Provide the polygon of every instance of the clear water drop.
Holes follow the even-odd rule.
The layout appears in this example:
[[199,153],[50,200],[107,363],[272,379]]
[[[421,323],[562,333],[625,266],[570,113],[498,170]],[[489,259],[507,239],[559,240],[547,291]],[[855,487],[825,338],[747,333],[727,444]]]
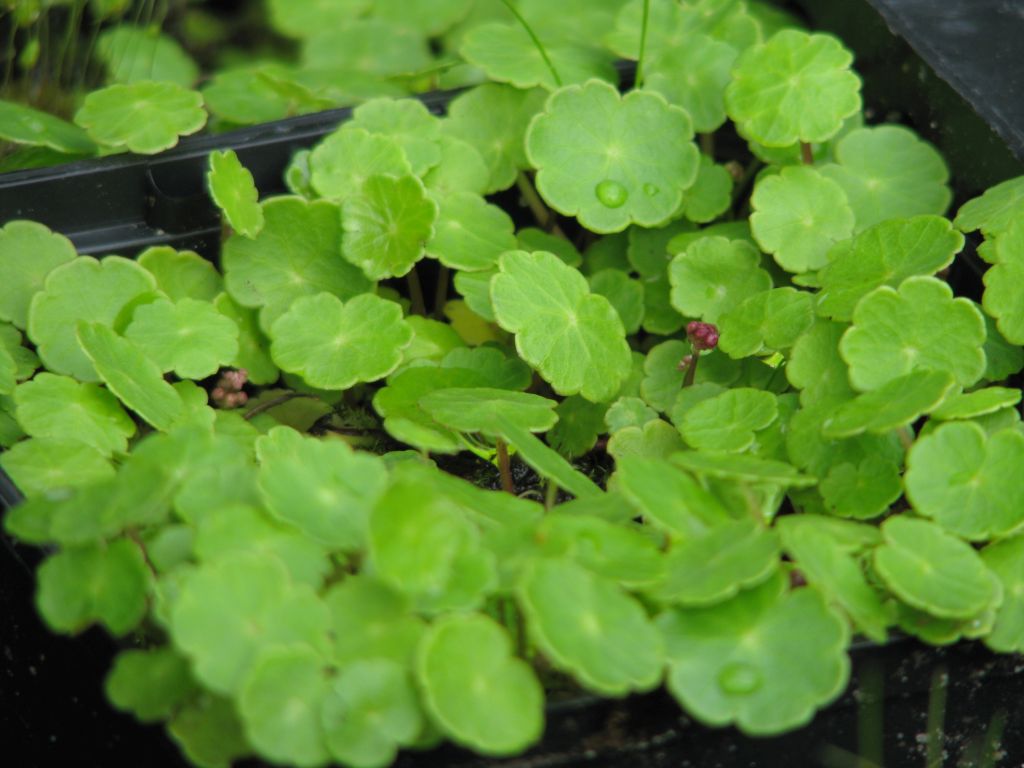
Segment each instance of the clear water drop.
[[596,185],[595,192],[597,198],[603,205],[609,208],[618,208],[625,204],[628,197],[628,192],[622,184],[616,181],[609,179],[605,179]]
[[724,693],[732,695],[742,695],[752,693],[760,688],[762,683],[762,676],[758,669],[748,664],[740,662],[734,662],[724,666],[720,671],[717,678],[718,685]]
[[643,184],[643,190],[645,194],[652,197],[660,193],[660,189],[655,185],[650,183]]

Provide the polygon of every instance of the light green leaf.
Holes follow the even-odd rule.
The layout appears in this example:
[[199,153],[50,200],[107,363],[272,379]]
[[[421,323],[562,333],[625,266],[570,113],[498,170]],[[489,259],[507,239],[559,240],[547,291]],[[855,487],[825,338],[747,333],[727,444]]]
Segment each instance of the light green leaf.
[[413,745],[424,727],[424,717],[416,690],[405,667],[387,659],[358,660],[344,667],[332,683],[323,701],[321,719],[328,748],[334,758],[354,768],[379,768],[390,765],[396,757],[398,745]]
[[218,311],[211,302],[185,298],[176,302],[160,299],[137,308],[131,322],[125,330],[125,338],[134,344],[156,363],[163,372],[172,371],[181,378],[200,379],[213,375],[220,367],[229,365],[238,353],[238,328],[232,320]]
[[[880,592],[869,584],[855,556],[857,549],[840,540],[835,534],[841,531],[853,538],[866,538],[877,531],[874,527],[841,522],[813,515],[789,515],[780,518],[776,524],[784,548],[809,583],[818,589],[832,602],[838,605],[850,618],[858,630],[875,642],[884,643],[887,638],[887,627],[892,621],[891,611],[887,610]],[[836,525],[850,526],[844,531]],[[868,542],[862,542],[859,547],[869,546]]]
[[104,383],[124,404],[157,429],[165,431],[185,417],[185,404],[175,389],[163,379],[163,371],[142,350],[104,325],[97,323],[79,323],[77,336],[78,342]]
[[10,477],[21,492],[30,499],[67,488],[87,486],[113,477],[115,471],[108,458],[102,452],[71,437],[61,439],[49,438],[31,438],[17,443],[0,454],[0,466]]
[[697,609],[671,609],[658,617],[658,627],[665,639],[669,664],[668,689],[688,712],[707,725],[718,726],[735,723],[742,732],[754,735],[777,734],[809,722],[815,711],[839,695],[848,683],[849,663],[845,651],[850,635],[844,621],[827,606],[820,592],[810,587],[783,593],[782,577],[776,577],[719,605]]
[[949,396],[931,414],[932,419],[941,421],[965,419],[970,419],[994,413],[1005,408],[1016,405],[1021,400],[1022,394],[1021,390],[1002,387],[988,387],[968,393],[956,393]]
[[627,335],[637,333],[644,316],[643,286],[640,282],[629,277],[626,271],[619,269],[602,269],[591,274],[588,279],[591,292],[606,297],[619,315]]
[[210,169],[207,175],[207,181],[212,198],[223,213],[227,221],[234,230],[248,237],[255,237],[262,228],[264,221],[263,209],[258,205],[258,192],[251,173],[242,165],[234,151],[229,149],[221,152],[211,152],[209,159]]
[[387,176],[371,176],[362,185],[361,190],[346,201],[342,210],[342,253],[348,261],[358,266],[372,280],[405,276],[425,254],[425,244],[434,236],[434,224],[438,216],[438,206],[427,194],[422,182],[411,176],[395,178]]
[[242,731],[234,703],[229,699],[204,693],[178,710],[167,726],[170,735],[188,758],[203,768],[229,768],[232,763],[251,754],[252,750]]
[[349,22],[361,16],[372,4],[372,0],[268,0],[268,8],[271,23],[274,29],[289,37],[300,39],[314,35],[323,30],[345,26]]
[[204,301],[213,301],[223,289],[223,279],[211,262],[191,251],[178,251],[168,246],[152,246],[141,253],[136,259],[137,263],[153,275],[158,289],[174,302],[186,298]]
[[897,597],[911,606],[939,618],[970,618],[989,607],[997,605],[1003,596],[999,581],[986,567],[978,553],[966,543],[931,522],[898,514],[882,524],[884,543],[874,551],[874,568],[883,581]]
[[401,100],[378,98],[365,102],[356,108],[346,130],[353,128],[365,130],[372,134],[380,134],[392,137],[403,151],[408,161],[413,175],[421,177],[441,161],[441,153],[437,140],[440,134],[438,118],[430,113],[422,102],[410,99]]
[[543,691],[530,665],[512,655],[511,639],[503,628],[487,617],[477,614],[448,616],[434,623],[420,644],[417,656],[416,673],[423,691],[423,703],[440,727],[456,741],[484,754],[499,755],[518,753],[541,737],[544,722]]
[[726,166],[716,164],[702,153],[697,177],[694,183],[684,194],[682,212],[688,220],[699,223],[710,223],[730,209],[733,201],[732,195],[734,180]]
[[[302,62],[306,70],[332,73],[340,71],[350,78],[354,72],[376,86],[380,79],[423,72],[434,64],[426,36],[419,30],[404,29],[378,18],[351,19],[339,26],[319,28],[314,35],[305,40],[302,49]],[[379,95],[382,88],[378,85],[372,89],[372,95]]]
[[598,575],[611,579],[628,588],[649,586],[662,579],[665,569],[663,554],[656,541],[641,529],[630,524],[619,524],[585,513],[568,515],[559,507],[560,514],[552,514],[545,518],[535,535],[542,553],[549,557],[565,557]]
[[486,83],[457,96],[449,105],[447,118],[442,125],[443,131],[470,144],[480,153],[489,171],[489,180],[483,192],[488,194],[511,186],[515,180],[517,172],[529,166],[524,147],[524,136],[530,119],[542,106],[547,94],[542,88],[525,91],[497,83]]
[[985,338],[985,326],[981,315],[968,299],[953,297],[951,287],[936,278],[915,276],[904,280],[897,290],[885,285],[876,289],[860,300],[853,313],[853,325],[844,333],[839,345],[840,354],[849,366],[849,379],[854,388],[863,391],[877,389],[889,381],[917,369],[945,371],[951,374],[961,386],[967,387],[978,381],[985,369],[985,357],[981,347]]
[[35,437],[71,437],[95,448],[105,455],[127,451],[127,441],[136,431],[135,424],[123,410],[115,397],[108,391],[92,383],[80,383],[70,378],[44,372],[18,387],[15,396],[18,421],[28,434]]
[[256,441],[256,449],[260,462],[258,481],[260,493],[273,517],[296,527],[325,546],[346,551],[356,551],[365,546],[367,522],[371,509],[384,490],[386,472],[379,459],[369,453],[357,453],[341,441],[321,441],[303,436],[288,427],[276,427]]
[[761,44],[753,46],[740,55],[732,69],[732,79],[725,91],[726,110],[744,135],[770,147],[785,147],[799,142],[818,143],[826,141],[839,132],[844,120],[861,109],[860,80],[850,69],[853,56],[835,37],[819,33],[808,33],[795,29],[784,29]]
[[95,56],[106,66],[109,83],[134,83],[142,81],[156,81],[173,83],[185,88],[192,86],[199,77],[199,69],[197,65],[174,38],[160,33],[159,26],[145,27],[122,23],[103,31],[96,40]]
[[908,456],[905,482],[908,499],[915,510],[934,519],[946,529],[971,540],[982,540],[1010,533],[1024,523],[1024,492],[1017,481],[1020,472],[1024,471],[1024,435],[1015,429],[1004,429],[989,437],[980,426],[971,422],[949,422],[916,441]]
[[281,373],[270,357],[269,342],[260,329],[257,310],[239,306],[227,293],[221,293],[214,300],[214,305],[218,312],[232,320],[238,328],[238,354],[230,364],[237,369],[245,369],[248,375],[248,381],[258,385],[272,384],[278,380]]
[[271,355],[275,363],[283,370],[301,375],[309,385],[323,389],[344,390],[359,382],[379,380],[396,369],[402,359],[402,351],[412,341],[412,331],[402,316],[401,308],[395,303],[371,294],[362,294],[344,302],[328,292],[298,299],[274,324],[271,330]]
[[585,455],[593,449],[599,436],[605,431],[604,417],[608,407],[602,403],[593,403],[579,396],[570,396],[559,403],[556,410],[558,421],[546,436],[549,444],[562,455],[572,459]]
[[[585,85],[561,88],[547,101],[544,111],[532,120],[526,139],[526,151],[531,163],[537,168],[536,189],[553,208],[566,215],[577,216],[585,227],[598,233],[619,232],[632,222],[646,226],[661,225],[673,215],[682,201],[683,192],[696,181],[700,154],[692,141],[693,131],[688,114],[680,108],[670,105],[658,94],[634,90],[623,98],[613,86],[600,81],[589,81]],[[642,123],[650,140],[640,143],[633,141],[635,126]],[[587,125],[589,130],[581,135],[579,126]]]
[[255,239],[234,235],[223,246],[222,261],[227,291],[236,302],[244,307],[261,308],[260,325],[265,332],[298,298],[325,292],[334,294],[344,301],[371,289],[372,283],[358,268],[338,256],[341,250],[341,221],[338,207],[326,201],[307,202],[297,197],[280,197],[262,203],[265,219],[264,227]]
[[372,176],[387,175],[402,177],[411,174],[411,167],[403,149],[396,138],[385,134],[375,133],[346,124],[328,136],[315,147],[310,157],[310,165],[312,169],[312,186],[322,196],[342,203],[350,197],[359,193],[367,179]]
[[426,628],[426,623],[413,612],[411,601],[397,591],[368,575],[353,575],[332,587],[324,597],[330,609],[334,643],[333,660],[344,667],[355,661],[369,659],[385,659],[405,667],[411,666],[417,645]]
[[438,136],[437,141],[441,160],[422,177],[426,188],[437,195],[442,201],[457,193],[486,194],[490,185],[490,171],[480,151],[471,143],[455,136],[443,133]]
[[803,166],[787,166],[778,173],[762,177],[756,184],[751,200],[750,226],[754,237],[762,248],[773,256],[778,264],[789,273],[801,273],[821,268],[828,263],[828,253],[833,244],[853,234],[854,216],[841,187],[815,169]]
[[119,652],[105,681],[105,690],[108,698],[115,707],[123,711],[129,712],[142,722],[158,722],[168,718],[194,693],[195,684],[191,677],[186,660],[168,646],[145,650],[128,650]]
[[121,319],[122,312],[152,293],[156,284],[154,278],[138,264],[122,257],[112,256],[99,261],[90,257],[79,257],[51,271],[46,279],[45,289],[33,297],[28,316],[28,336],[36,345],[39,356],[48,369],[54,372],[71,375],[83,381],[97,381],[95,369],[79,345],[75,335],[77,322],[92,321],[111,327]]
[[[486,23],[473,28],[463,39],[459,52],[466,61],[480,69],[492,80],[509,83],[521,89],[541,86],[552,91],[564,85],[583,82],[593,78],[616,82],[617,74],[609,54],[600,49],[561,41],[540,30],[541,42],[550,61],[550,67],[529,33],[520,24]],[[557,82],[551,68],[559,74]]]
[[668,265],[676,253],[686,250],[690,240],[684,246],[674,247],[679,238],[688,237],[695,240],[702,237],[701,231],[696,229],[693,223],[684,218],[677,218],[663,225],[651,228],[640,226],[630,226],[626,233],[627,239],[627,258],[630,266],[644,278],[656,278],[664,276]]
[[[651,349],[644,361],[644,376],[640,388],[643,399],[656,410],[666,413],[671,411],[682,387],[685,372],[679,367],[684,356],[691,353],[690,346],[687,342],[675,339],[660,343]],[[730,358],[718,351],[712,350],[701,355],[695,378],[695,384],[711,383],[729,386],[739,377],[739,366]]]
[[933,146],[917,137],[911,130],[897,125],[882,125],[852,129],[836,143],[834,150],[836,164],[822,166],[821,172],[841,186],[855,215],[857,232],[883,221],[926,214],[944,215],[952,199],[952,193],[947,184],[949,173],[943,158]]
[[[731,78],[730,71],[738,53],[735,47],[704,34],[687,34],[685,44],[667,47],[653,55],[645,68],[644,86],[663,95],[669,102],[683,107],[691,116],[695,131],[703,133],[713,132],[725,122],[726,114],[724,99],[725,90]],[[649,46],[655,35],[648,39]],[[648,34],[653,31],[649,25]]]
[[23,331],[27,326],[29,309],[33,296],[43,290],[45,279],[52,270],[75,259],[76,255],[74,247],[68,239],[35,222],[17,220],[8,222],[0,231],[0,271],[5,276],[0,285],[0,320],[7,320]]
[[597,576],[568,560],[541,558],[528,567],[518,584],[517,597],[526,620],[530,636],[553,665],[570,673],[587,688],[608,695],[622,695],[630,691],[651,689],[660,682],[664,657],[661,640],[641,604],[608,579]]
[[874,289],[885,284],[896,289],[905,278],[915,275],[932,275],[948,266],[964,244],[963,238],[947,220],[936,216],[925,215],[906,219],[895,219],[872,226],[851,239],[836,243],[828,253],[828,261],[817,275],[821,289],[818,295],[818,312],[836,320],[850,321],[857,302]]
[[586,498],[603,495],[603,491],[586,475],[577,470],[559,454],[547,446],[531,433],[500,413],[496,417],[501,436],[518,452],[519,457],[528,464],[540,475],[552,481],[559,486],[579,498]]
[[499,414],[504,419],[508,419],[523,429],[533,432],[541,432],[550,429],[558,418],[555,413],[556,401],[536,395],[500,389],[478,387],[474,388],[449,388],[436,390],[419,399],[419,406],[441,424],[462,432],[480,432],[493,436],[501,433]]
[[75,122],[85,128],[91,138],[103,145],[114,147],[124,147],[133,152],[144,154],[155,154],[176,144],[180,136],[187,136],[200,130],[206,123],[207,115],[203,108],[203,98],[199,93],[168,82],[141,81],[136,83],[114,85],[89,93],[75,116]]
[[707,237],[696,240],[671,260],[668,272],[672,289],[671,298],[672,306],[685,316],[698,318],[706,322],[715,323],[723,312],[735,307],[746,298],[772,288],[771,276],[760,267],[761,257],[757,250],[746,242],[718,237]]
[[62,153],[79,154],[93,154],[98,148],[82,128],[42,111],[12,101],[0,100],[0,139],[25,145],[47,147]]
[[822,432],[826,438],[850,437],[867,431],[881,434],[910,425],[920,417],[940,405],[956,386],[951,374],[944,371],[914,370],[907,374],[890,380],[879,388],[859,395],[852,400],[842,404],[822,422]]
[[447,267],[460,270],[475,271],[494,267],[501,253],[517,248],[513,221],[502,209],[487,202],[477,194],[460,191],[455,191],[443,196],[438,196],[439,210],[433,234],[426,246],[427,255],[438,260]]
[[859,519],[870,519],[887,512],[903,493],[899,465],[885,457],[872,455],[858,462],[835,462],[821,481],[819,489],[825,508],[830,514]]
[[778,416],[776,396],[770,392],[749,388],[735,388],[701,401],[687,411],[678,426],[685,441],[692,447],[699,450],[717,450],[733,452],[747,451],[756,439],[755,433],[769,426]]
[[719,349],[733,358],[741,358],[763,353],[767,350],[778,351],[786,349],[794,345],[798,339],[814,322],[813,298],[808,292],[789,287],[777,288],[752,295],[722,315],[719,326]]
[[268,648],[262,652],[246,676],[237,700],[239,712],[248,740],[259,752],[275,762],[303,766],[323,765],[329,757],[321,724],[320,710],[328,691],[329,681],[325,673],[323,659],[311,648],[298,646],[286,648]]
[[990,634],[984,638],[985,644],[993,650],[1002,653],[1017,653],[1024,645],[1024,570],[1024,536],[1015,536],[992,544],[981,551],[981,556],[987,568],[996,575],[1002,584],[1004,599],[996,614],[995,623]]
[[604,402],[614,397],[630,367],[630,355],[621,321],[611,304],[602,296],[590,293],[585,278],[576,270],[567,266],[551,253],[512,251],[501,256],[499,273],[491,280],[491,297],[499,324],[516,335],[517,348],[523,358],[537,369],[559,394],[579,394],[594,402]]
[[1024,278],[1024,261],[1011,261],[997,264],[988,269],[983,278],[985,289],[982,302],[985,312],[996,320],[996,325],[1004,338],[1014,344],[1024,344],[1024,314],[1019,295],[1021,282]]
[[953,224],[964,233],[981,229],[986,236],[995,236],[1007,231],[1019,215],[1024,197],[1024,175],[1009,179],[987,189],[982,195],[967,202],[959,210]]
[[687,451],[673,454],[671,458],[673,462],[697,475],[728,480],[741,480],[754,483],[766,483],[795,488],[812,486],[817,483],[816,478],[801,474],[796,468],[783,462],[746,455],[727,454],[707,451]]
[[793,345],[785,370],[786,377],[793,386],[802,390],[800,397],[803,406],[816,402],[844,402],[854,394],[849,382],[847,365],[839,355],[838,344],[848,325],[825,321],[816,321]]
[[652,458],[665,458],[685,447],[678,431],[675,427],[662,419],[658,418],[647,422],[642,426],[628,426],[621,429],[610,437],[608,443],[608,452],[617,462],[628,456],[638,456]]
[[93,622],[101,623],[115,636],[125,635],[139,624],[146,614],[146,602],[150,577],[142,552],[138,546],[128,540],[120,539],[106,544],[64,549],[46,559],[38,570],[37,607],[49,627],[57,632],[72,633],[80,631]]

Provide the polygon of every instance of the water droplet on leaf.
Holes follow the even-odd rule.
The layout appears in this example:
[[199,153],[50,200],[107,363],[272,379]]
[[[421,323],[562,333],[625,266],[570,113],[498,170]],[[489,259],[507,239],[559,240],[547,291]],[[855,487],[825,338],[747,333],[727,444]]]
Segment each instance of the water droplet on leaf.
[[645,194],[652,197],[659,194],[660,190],[655,184],[647,183],[643,185],[643,190]]
[[719,686],[724,693],[734,695],[750,694],[760,688],[762,681],[761,673],[754,667],[748,664],[740,662],[734,662],[723,667],[719,673],[717,680]]
[[628,197],[628,193],[625,187],[621,183],[607,178],[596,185],[595,193],[599,201],[605,206],[609,208],[617,208],[622,206],[626,201]]

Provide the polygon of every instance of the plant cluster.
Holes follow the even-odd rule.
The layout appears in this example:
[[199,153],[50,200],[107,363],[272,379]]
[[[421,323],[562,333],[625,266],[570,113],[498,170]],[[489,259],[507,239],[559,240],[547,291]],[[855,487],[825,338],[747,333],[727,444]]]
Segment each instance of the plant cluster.
[[[942,157],[906,127],[865,124],[851,54],[833,37],[801,30],[758,5],[729,0],[574,3],[540,26],[483,25],[465,36],[462,53],[494,81],[464,91],[439,118],[413,99],[372,98],[313,150],[297,154],[285,177],[293,194],[263,200],[231,150],[210,155],[209,188],[230,230],[217,267],[193,253],[153,247],[136,258],[78,256],[68,240],[28,221],[9,222],[0,240],[0,463],[28,497],[5,517],[9,533],[52,549],[39,570],[38,609],[52,629],[73,634],[95,623],[143,644],[118,655],[106,685],[112,703],[146,721],[162,721],[196,765],[221,766],[249,753],[292,765],[388,766],[398,751],[450,740],[492,756],[519,752],[543,733],[545,685],[567,677],[583,690],[615,697],[664,685],[702,723],[770,735],[801,726],[846,687],[852,636],[884,643],[893,629],[939,645],[976,637],[998,652],[1024,650],[1024,435],[1013,378],[1024,366],[1024,178],[1003,183],[944,218],[952,197]],[[981,230],[986,271],[980,304],[945,281],[969,233]],[[574,39],[608,29],[607,50],[638,61],[635,87],[621,94],[609,59]],[[536,219],[525,223],[499,206],[513,186]],[[443,468],[484,466],[475,483]],[[554,6],[522,0],[521,16]]]

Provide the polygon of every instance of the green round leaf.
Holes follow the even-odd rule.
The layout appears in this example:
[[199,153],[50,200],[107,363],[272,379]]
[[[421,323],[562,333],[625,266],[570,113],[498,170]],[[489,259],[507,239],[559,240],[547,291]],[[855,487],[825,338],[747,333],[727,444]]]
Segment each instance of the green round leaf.
[[[537,168],[537,190],[552,207],[563,214],[577,216],[584,227],[599,233],[618,232],[631,223],[655,227],[670,218],[682,202],[682,193],[696,181],[700,154],[691,140],[694,133],[688,116],[682,109],[668,104],[659,94],[634,90],[623,98],[613,86],[600,81],[590,81],[583,85],[563,87],[549,98],[544,111],[533,119],[526,137],[526,151],[531,163]],[[634,141],[635,126],[643,124],[648,140],[642,143]],[[583,124],[589,128],[583,134],[579,129]]]
[[819,489],[825,508],[830,514],[859,519],[870,519],[887,512],[903,493],[899,464],[882,456],[871,455],[858,462],[846,462],[834,463],[821,481]]
[[299,374],[310,386],[332,390],[345,390],[362,381],[375,381],[391,373],[402,361],[402,350],[412,341],[412,331],[404,319],[399,305],[372,294],[361,294],[344,303],[333,294],[322,293],[297,299],[284,314],[276,320],[271,330],[271,355],[275,363],[285,371]]
[[953,298],[951,287],[936,278],[915,276],[904,280],[898,289],[885,286],[876,289],[860,300],[853,313],[853,325],[842,336],[839,346],[840,353],[849,366],[849,379],[854,388],[863,391],[877,389],[889,381],[917,369],[949,372],[963,388],[974,384],[985,371],[985,357],[982,348],[985,338],[985,326],[980,313],[966,298]]
[[606,298],[590,293],[584,276],[550,253],[513,251],[501,256],[499,273],[491,280],[491,297],[499,325],[516,334],[517,349],[525,361],[534,366],[559,394],[579,394],[594,402],[604,402],[614,397],[630,367],[630,354],[621,320]]
[[419,399],[420,406],[437,421],[460,432],[481,432],[491,435],[499,434],[498,415],[511,420],[523,429],[535,432],[550,430],[558,418],[555,413],[556,401],[536,395],[499,389],[477,387],[473,388],[447,388],[434,391]]
[[105,146],[124,147],[133,152],[144,154],[155,154],[176,145],[179,137],[195,133],[205,125],[207,118],[201,95],[173,83],[144,81],[130,84],[114,85],[89,93],[75,116],[75,122],[85,128],[91,138]]
[[990,545],[981,551],[981,556],[987,568],[995,574],[1002,584],[1004,599],[997,612],[994,626],[990,634],[983,639],[989,648],[1001,653],[1018,653],[1024,644],[1024,572],[1024,536],[1015,536]]
[[892,379],[877,389],[861,394],[854,399],[839,406],[822,424],[822,431],[825,437],[832,438],[850,437],[867,431],[881,434],[910,425],[918,418],[936,408],[955,387],[953,376],[944,371],[915,370],[905,375]]
[[46,279],[45,288],[33,298],[28,315],[28,336],[36,344],[39,357],[50,371],[74,376],[83,381],[97,381],[96,371],[76,340],[76,326],[79,321],[94,321],[110,327],[119,320],[122,312],[136,300],[144,297],[155,288],[156,282],[149,272],[128,259],[112,256],[99,261],[91,257],[79,257],[51,271]]
[[372,280],[405,276],[426,253],[425,246],[434,235],[434,224],[438,216],[438,207],[430,198],[419,179],[409,176],[394,178],[387,176],[371,176],[363,184],[360,192],[346,200],[342,212],[342,253],[347,260],[356,265]]
[[521,24],[486,23],[475,27],[465,36],[459,51],[465,60],[481,70],[492,80],[509,83],[522,89],[540,86],[552,91],[564,85],[583,82],[595,78],[614,82],[618,78],[610,55],[599,49],[561,41],[541,30],[540,41],[550,61],[550,67],[529,33]]
[[525,91],[497,83],[488,83],[476,87],[456,97],[449,105],[447,118],[441,127],[445,132],[468,143],[478,151],[488,168],[489,180],[483,192],[488,194],[512,186],[518,171],[529,166],[524,147],[524,137],[529,121],[543,104],[547,92],[540,89]]
[[424,185],[443,201],[451,195],[459,193],[485,194],[490,186],[490,171],[480,151],[471,143],[455,136],[442,133],[436,138],[441,160],[423,176]]
[[311,538],[333,549],[356,551],[365,545],[367,522],[371,509],[383,491],[386,479],[384,467],[376,457],[365,453],[356,453],[343,442],[325,442],[303,436],[288,427],[276,427],[257,440],[256,448],[260,463],[258,483],[261,496],[274,517],[297,528]]
[[1024,493],[1018,481],[1019,473],[1024,471],[1024,436],[1015,429],[1002,430],[989,437],[979,425],[969,422],[951,422],[940,426],[915,442],[908,455],[905,482],[908,500],[917,511],[934,519],[946,529],[971,540],[983,540],[1012,532],[1024,523]]
[[437,142],[439,135],[439,120],[429,112],[422,102],[415,100],[400,100],[381,98],[368,101],[355,108],[348,129],[355,128],[362,129],[374,134],[382,134],[393,138],[402,149],[414,175],[422,177],[426,172],[441,161],[441,152]]
[[132,713],[139,720],[145,722],[156,722],[169,718],[182,703],[194,692],[195,684],[191,677],[186,660],[168,646],[149,650],[130,650],[119,653],[105,682],[107,696],[116,708]]
[[418,643],[427,626],[413,611],[410,600],[398,592],[372,577],[357,574],[347,578],[330,589],[324,598],[330,608],[334,643],[333,660],[345,667],[353,661],[368,659],[386,659],[406,668],[410,666]]
[[749,449],[756,439],[755,433],[767,427],[778,418],[777,397],[771,392],[750,388],[735,388],[701,401],[688,410],[678,427],[685,441],[693,448],[734,452],[741,452]]
[[83,129],[52,115],[24,105],[0,99],[0,139],[25,145],[47,147],[62,153],[77,154],[93,154],[97,147]]
[[835,244],[828,253],[828,262],[819,272],[818,312],[837,320],[850,321],[857,301],[877,287],[884,285],[896,288],[905,278],[916,275],[932,275],[948,266],[963,245],[964,239],[947,220],[936,216],[925,215],[912,218],[887,221],[871,227],[852,238]]
[[78,342],[104,383],[124,404],[157,429],[165,431],[186,416],[185,403],[180,395],[163,377],[163,371],[139,348],[104,325],[97,323],[79,323],[77,337]]
[[543,691],[530,666],[512,655],[511,641],[504,629],[490,619],[478,614],[465,614],[446,617],[434,623],[421,642],[417,653],[416,674],[423,689],[424,705],[441,728],[456,741],[484,754],[495,755],[513,754],[526,748],[541,736],[544,720]]
[[1006,232],[1019,215],[1021,201],[1024,200],[1024,175],[1004,181],[989,188],[982,195],[967,202],[960,208],[954,221],[955,226],[963,232],[981,230],[988,236],[994,236]]
[[530,634],[539,648],[555,666],[571,673],[587,688],[609,695],[622,695],[632,690],[649,690],[660,681],[664,661],[662,643],[641,604],[620,589],[614,582],[593,574],[568,560],[543,558],[536,561],[526,570],[519,583],[517,594]]
[[603,296],[608,299],[620,317],[627,335],[637,333],[644,316],[643,284],[632,278],[623,269],[600,269],[590,275],[588,279],[591,292]]
[[730,70],[737,56],[737,50],[732,46],[704,34],[689,34],[684,45],[669,47],[652,57],[645,69],[644,87],[663,95],[669,102],[681,106],[690,114],[695,131],[702,133],[713,132],[725,122],[726,114],[724,99],[725,90],[731,78]]
[[325,29],[341,27],[362,15],[372,4],[372,0],[269,0],[268,5],[271,23],[276,30],[287,36],[300,39],[314,35]]
[[738,305],[725,312],[720,319],[719,328],[720,338],[718,348],[729,356],[737,359],[763,353],[767,350],[778,351],[786,349],[794,345],[802,333],[814,323],[813,299],[808,292],[789,287],[784,287],[761,292],[748,297]]
[[29,436],[54,438],[71,437],[97,449],[106,455],[127,450],[127,441],[136,431],[135,424],[110,392],[94,384],[77,382],[73,379],[44,372],[18,387],[15,396],[18,421]]
[[254,553],[238,553],[201,566],[189,572],[181,579],[170,613],[170,631],[176,647],[189,658],[196,678],[212,691],[232,695],[239,693],[263,648],[292,645],[326,651],[328,617],[326,607],[310,589],[292,586],[287,571],[279,560]]
[[439,210],[433,235],[425,246],[427,255],[438,260],[448,268],[473,271],[494,267],[501,253],[517,248],[513,221],[504,210],[487,202],[479,195],[461,191],[454,191],[444,196],[438,196]]
[[849,661],[845,652],[850,635],[845,622],[827,606],[820,592],[810,587],[784,593],[781,578],[774,578],[724,603],[703,609],[670,610],[660,616],[657,624],[665,639],[669,663],[668,688],[687,711],[707,725],[720,726],[735,722],[741,731],[754,735],[776,734],[808,723],[816,711],[841,693],[849,679]]
[[885,220],[904,218],[925,214],[944,214],[952,199],[952,193],[947,184],[949,173],[943,158],[934,147],[919,138],[909,129],[894,124],[853,129],[836,143],[834,151],[837,163],[823,166],[822,173],[838,183],[843,189],[856,220],[856,229],[860,231]]
[[45,560],[38,570],[37,606],[45,621],[53,630],[68,633],[78,632],[94,621],[101,623],[114,635],[124,635],[137,626],[146,615],[146,602],[150,576],[141,549],[130,541],[120,539],[107,544],[65,549]]
[[165,372],[172,371],[181,378],[200,379],[213,375],[220,367],[229,365],[237,355],[239,331],[235,323],[216,309],[211,302],[185,298],[175,302],[161,299],[137,308],[124,336],[137,346]]
[[312,186],[321,196],[341,202],[359,193],[366,180],[377,175],[408,176],[411,172],[411,167],[403,149],[396,138],[346,124],[319,143],[310,156]]
[[546,438],[549,444],[562,455],[568,458],[575,458],[585,455],[595,446],[599,436],[605,432],[604,417],[607,407],[604,403],[593,403],[579,396],[570,396],[559,403],[556,409],[558,421],[548,433]]
[[241,163],[233,150],[227,150],[220,152],[211,152],[209,157],[210,169],[207,175],[207,181],[214,201],[224,214],[227,221],[234,230],[248,237],[255,237],[262,228],[264,221],[263,210],[258,203],[258,193],[251,173]]
[[841,187],[812,168],[800,166],[784,167],[778,174],[767,176],[758,181],[751,199],[752,212],[750,221],[753,236],[764,250],[772,254],[778,264],[788,272],[801,273],[821,268],[828,263],[828,252],[833,244],[850,236],[854,226],[854,217]]
[[987,271],[983,278],[985,289],[982,304],[986,313],[995,319],[997,327],[1004,338],[1014,344],[1024,344],[1024,312],[1019,295],[1019,287],[1024,279],[1024,263],[1016,261],[996,264]]
[[321,726],[320,708],[328,692],[329,682],[321,657],[312,649],[304,647],[266,649],[246,677],[238,698],[238,707],[248,740],[262,754],[274,761],[299,766],[320,766],[327,761],[328,755],[324,732]]
[[34,295],[43,290],[45,279],[52,270],[75,259],[76,255],[74,247],[68,239],[63,236],[52,232],[41,224],[28,221],[10,221],[0,231],[0,271],[5,276],[0,285],[0,320],[6,320],[23,330],[27,327],[29,307]]
[[112,477],[115,473],[108,457],[93,447],[67,436],[62,439],[48,438],[33,438],[16,443],[0,454],[0,466],[11,478],[20,491],[29,499],[66,488],[86,486]]
[[359,660],[344,667],[331,686],[322,703],[321,718],[328,748],[334,758],[354,768],[382,768],[393,763],[399,745],[412,745],[424,727],[424,718],[415,689],[405,667],[386,659]]
[[1002,596],[998,580],[985,566],[979,554],[967,544],[933,523],[899,514],[887,520],[881,527],[885,543],[874,551],[874,568],[889,589],[900,599],[913,607],[940,618],[969,618],[998,603]]
[[212,263],[191,251],[177,251],[167,246],[153,246],[142,252],[135,260],[155,277],[158,289],[173,301],[188,298],[204,301],[213,301],[223,289],[223,280]]
[[199,68],[174,38],[160,33],[158,26],[145,27],[121,23],[103,31],[96,40],[95,55],[107,67],[108,81],[112,83],[134,83],[142,81],[156,81],[173,83],[185,88],[192,86],[199,77]]
[[347,300],[370,289],[372,284],[359,269],[338,256],[340,249],[341,222],[337,205],[324,201],[307,202],[295,196],[270,199],[262,205],[265,218],[265,226],[254,240],[235,234],[224,243],[222,258],[226,288],[232,299],[244,307],[260,308],[260,326],[265,331],[300,297],[326,292]]
[[826,141],[838,133],[844,120],[861,109],[860,80],[850,69],[853,56],[839,41],[830,35],[785,28],[762,44],[753,46],[742,53],[732,69],[732,79],[725,91],[726,110],[744,135],[770,147],[785,147],[799,142],[818,143]]
[[694,241],[681,253],[675,256],[669,266],[668,274],[672,288],[671,303],[682,315],[697,318],[712,323],[717,321],[722,312],[732,308],[748,297],[772,288],[771,276],[760,267],[761,257],[754,247],[743,241],[731,240],[721,237],[705,237]]

